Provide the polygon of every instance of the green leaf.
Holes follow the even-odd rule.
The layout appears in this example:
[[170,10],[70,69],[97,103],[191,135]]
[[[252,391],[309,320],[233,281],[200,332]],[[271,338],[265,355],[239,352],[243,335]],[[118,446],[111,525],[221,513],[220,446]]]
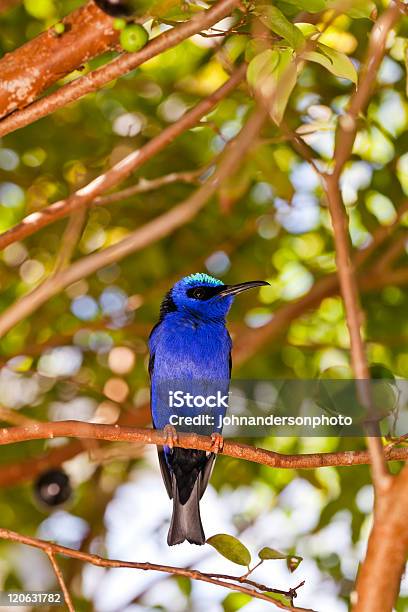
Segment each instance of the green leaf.
[[183,576],[177,576],[176,580],[179,588],[182,593],[188,598],[191,594],[192,590],[191,579],[188,578]]
[[293,25],[277,7],[273,6],[261,6],[259,9],[259,18],[267,27],[282,38],[294,49],[301,47],[305,44],[305,38],[298,28]]
[[295,555],[289,555],[286,560],[287,566],[290,572],[293,573],[298,567],[303,559],[302,557]]
[[270,592],[266,592],[265,594],[273,600],[274,600],[281,603],[285,606],[289,608],[291,606],[291,602],[288,597],[285,596],[281,594]]
[[264,547],[259,551],[258,556],[259,558],[263,560],[280,559],[285,559],[289,556],[276,550],[269,547]]
[[358,76],[355,68],[348,56],[319,42],[317,46],[320,51],[306,51],[301,55],[305,59],[320,64],[337,77],[348,79],[355,83],[357,83]]
[[251,561],[251,556],[249,551],[244,544],[243,544],[236,538],[227,534],[216,534],[205,541],[212,546],[223,556],[234,563],[248,567]]
[[271,105],[270,112],[271,118],[279,125],[282,120],[290,95],[296,84],[297,76],[297,67],[294,58],[293,53],[291,49],[287,49],[280,52],[280,61],[275,71],[276,77],[276,82],[274,94]]
[[296,84],[297,72],[297,68],[294,58],[292,49],[287,48],[282,50],[270,50],[257,56],[250,62],[247,73],[248,81],[255,90],[262,96],[269,106],[269,113],[274,122],[279,125],[282,120],[291,92]]
[[301,31],[305,38],[311,38],[314,36],[318,37],[321,33],[319,29],[314,25],[309,23],[297,22],[295,25],[296,29],[297,28]]
[[270,76],[278,65],[279,61],[279,52],[274,49],[269,49],[257,55],[252,59],[248,66],[247,73],[247,80],[250,86],[255,90],[259,81]]
[[224,612],[236,612],[241,609],[248,604],[252,600],[251,596],[244,593],[230,592],[223,601],[222,604]]

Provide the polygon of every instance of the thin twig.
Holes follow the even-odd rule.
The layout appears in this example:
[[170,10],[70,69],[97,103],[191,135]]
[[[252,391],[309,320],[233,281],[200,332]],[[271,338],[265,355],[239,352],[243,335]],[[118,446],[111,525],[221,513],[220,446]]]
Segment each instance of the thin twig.
[[97,205],[102,206],[124,200],[138,194],[149,192],[174,183],[179,182],[190,183],[194,184],[198,182],[199,177],[205,172],[206,168],[199,168],[198,170],[179,172],[175,172],[153,179],[147,179],[143,178],[139,180],[137,184],[116,192],[103,196],[98,197],[93,200],[92,205]]
[[335,176],[339,178],[345,163],[349,159],[358,129],[358,117],[366,108],[376,80],[378,70],[385,54],[387,38],[389,33],[402,17],[401,7],[392,0],[389,6],[375,23],[371,31],[366,59],[361,69],[357,88],[351,99],[347,112],[340,117],[335,155],[336,164],[334,171]]
[[66,606],[70,612],[76,612],[72,602],[67,586],[66,586],[62,572],[56,560],[52,544],[50,544],[48,548],[44,549],[47,554],[49,558],[62,591],[64,596]]
[[53,271],[51,276],[53,276],[67,267],[70,262],[76,248],[78,240],[83,228],[85,221],[87,212],[86,209],[82,209],[70,216],[65,230],[61,240],[61,244],[55,262]]
[[382,254],[374,268],[375,272],[381,274],[391,270],[392,265],[401,255],[404,251],[408,242],[408,233],[405,229],[400,235],[395,237],[394,240],[387,250]]

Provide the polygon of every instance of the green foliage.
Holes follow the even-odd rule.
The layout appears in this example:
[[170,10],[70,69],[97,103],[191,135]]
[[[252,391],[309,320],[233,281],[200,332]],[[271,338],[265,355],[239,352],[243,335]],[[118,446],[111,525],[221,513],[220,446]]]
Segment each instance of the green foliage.
[[347,56],[343,53],[341,53],[325,45],[318,43],[317,47],[320,51],[305,51],[302,55],[303,58],[317,63],[324,67],[337,77],[348,79],[355,83],[357,82],[357,73],[355,67]]
[[236,612],[248,604],[252,599],[250,596],[243,593],[231,592],[225,598],[222,603],[223,608],[224,612]]
[[293,48],[296,49],[303,46],[305,42],[305,38],[298,28],[291,23],[277,7],[273,6],[261,6],[258,10],[258,14],[262,22],[275,33],[277,34]]
[[299,556],[293,555],[289,555],[286,559],[287,566],[290,572],[293,573],[299,566],[303,559]]
[[291,93],[296,84],[297,69],[293,52],[291,49],[274,50],[267,50],[254,58],[248,66],[248,81],[262,96],[266,100],[270,100],[270,115],[278,126],[281,122]]
[[258,555],[261,560],[280,559],[286,559],[287,555],[269,547],[264,547],[259,551]]
[[213,547],[223,556],[234,563],[248,567],[251,561],[251,556],[249,551],[236,537],[226,534],[217,534],[207,539],[205,542]]

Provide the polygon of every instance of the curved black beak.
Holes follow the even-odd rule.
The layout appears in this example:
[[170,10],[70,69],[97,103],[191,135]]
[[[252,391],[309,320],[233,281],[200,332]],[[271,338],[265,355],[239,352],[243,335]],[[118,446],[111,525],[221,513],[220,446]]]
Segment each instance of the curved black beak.
[[269,283],[265,281],[251,281],[233,285],[226,285],[224,289],[217,295],[220,297],[224,297],[229,296],[236,295],[240,293],[249,289],[261,286],[269,285]]

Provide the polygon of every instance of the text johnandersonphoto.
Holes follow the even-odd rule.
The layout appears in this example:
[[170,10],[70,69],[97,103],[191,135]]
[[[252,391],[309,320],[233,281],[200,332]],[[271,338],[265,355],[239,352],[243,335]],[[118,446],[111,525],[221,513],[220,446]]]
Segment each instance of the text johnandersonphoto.
[[205,435],[220,431],[224,437],[303,436],[339,436],[346,437],[365,436],[368,424],[374,421],[379,423],[379,433],[383,436],[403,436],[408,430],[408,381],[401,379],[386,379],[366,381],[365,398],[368,390],[369,404],[363,402],[361,390],[362,381],[350,380],[255,380],[211,381],[195,380],[160,380],[152,389],[152,394],[166,413],[170,410],[169,423],[179,431],[200,433]]

